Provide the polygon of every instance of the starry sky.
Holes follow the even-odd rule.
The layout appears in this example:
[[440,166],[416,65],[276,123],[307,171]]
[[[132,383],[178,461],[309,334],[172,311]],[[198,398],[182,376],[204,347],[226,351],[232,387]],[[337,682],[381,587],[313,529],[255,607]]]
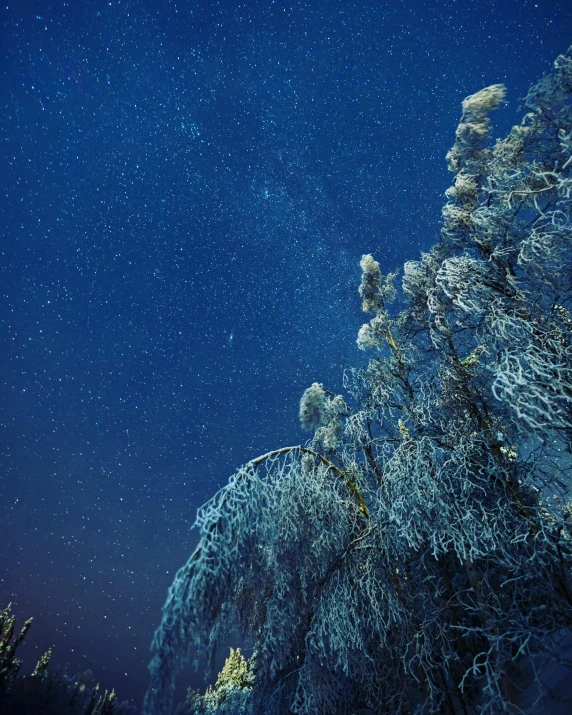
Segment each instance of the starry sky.
[[354,342],[362,322],[358,292],[360,255],[371,251],[388,272],[427,249],[437,240],[444,192],[451,181],[443,158],[453,142],[462,98],[491,83],[505,82],[508,102],[492,117],[500,135],[519,117],[519,99],[572,42],[572,7],[567,0],[271,0],[7,0],[0,9],[0,210],[1,214],[0,383],[0,608],[11,601],[18,619],[35,618],[23,652],[25,673],[48,646],[54,646],[53,663],[68,663],[73,673],[90,667],[100,684],[139,704],[147,683],[148,648],[170,581],[197,541],[191,527],[197,507],[216,492],[239,465],[269,450],[306,440],[296,417],[301,392],[316,380],[339,392],[344,369],[364,361]]

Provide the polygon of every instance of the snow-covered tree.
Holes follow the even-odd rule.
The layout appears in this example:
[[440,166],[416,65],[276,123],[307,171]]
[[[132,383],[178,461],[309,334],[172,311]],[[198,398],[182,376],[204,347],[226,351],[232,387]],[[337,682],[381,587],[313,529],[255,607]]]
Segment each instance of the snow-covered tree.
[[[569,502],[572,438],[572,47],[525,97],[525,118],[504,139],[491,143],[489,114],[504,99],[504,86],[493,85],[467,98],[448,163],[456,178],[448,192],[440,241],[427,253],[403,266],[401,312],[391,312],[395,275],[385,275],[372,255],[361,258],[363,311],[375,314],[359,331],[358,346],[373,353],[367,365],[345,373],[346,397],[335,396],[315,382],[302,397],[300,418],[315,436],[307,446],[282,448],[241,466],[222,490],[197,513],[200,543],[174,579],[153,644],[152,679],[145,706],[148,715],[171,713],[175,677],[198,653],[212,660],[217,650],[238,643],[251,649],[248,687],[240,690],[240,713],[272,715],[528,712],[520,688],[525,670],[542,697],[542,664],[572,632],[572,507]],[[227,699],[216,712],[230,712]]]

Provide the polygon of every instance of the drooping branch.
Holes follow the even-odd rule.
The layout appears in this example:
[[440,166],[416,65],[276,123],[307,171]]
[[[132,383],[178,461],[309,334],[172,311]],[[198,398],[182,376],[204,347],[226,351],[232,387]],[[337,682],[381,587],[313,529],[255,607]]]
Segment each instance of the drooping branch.
[[369,512],[362,496],[353,482],[334,464],[318,453],[299,444],[298,446],[285,447],[267,453],[249,461],[247,465],[257,466],[270,458],[283,454],[295,451],[310,455],[316,458],[329,469],[333,471],[343,480],[346,485],[352,492],[356,498],[359,504],[359,510],[363,513],[365,517],[369,519]]

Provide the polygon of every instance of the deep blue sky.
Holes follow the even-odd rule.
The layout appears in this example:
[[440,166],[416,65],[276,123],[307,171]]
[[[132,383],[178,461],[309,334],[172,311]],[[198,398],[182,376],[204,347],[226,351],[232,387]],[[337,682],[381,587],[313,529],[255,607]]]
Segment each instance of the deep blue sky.
[[438,236],[443,193],[451,181],[443,157],[452,143],[464,96],[500,81],[508,85],[508,102],[493,118],[504,131],[518,115],[518,99],[572,41],[572,8],[568,0],[389,0],[231,1],[117,0],[17,0],[1,7],[0,72],[1,295],[0,312],[1,410],[0,607],[12,600],[19,619],[34,615],[24,672],[49,645],[55,646],[54,662],[69,663],[72,671],[90,667],[102,685],[139,702],[147,681],[148,647],[169,583],[193,547],[192,524],[197,506],[216,492],[238,465],[272,448],[305,441],[296,419],[300,394],[315,380],[339,390],[343,369],[363,359],[354,344],[361,321],[357,291],[361,253],[372,251],[387,271],[429,248]]

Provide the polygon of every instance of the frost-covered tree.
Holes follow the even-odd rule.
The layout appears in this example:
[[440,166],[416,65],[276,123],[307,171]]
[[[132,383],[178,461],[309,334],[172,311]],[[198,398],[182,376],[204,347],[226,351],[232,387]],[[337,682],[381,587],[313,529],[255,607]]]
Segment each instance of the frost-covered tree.
[[[171,713],[175,677],[198,654],[212,661],[218,650],[236,642],[251,649],[248,687],[242,688],[236,712],[269,715],[532,712],[531,689],[520,692],[524,677],[537,681],[535,695],[543,697],[542,666],[572,633],[572,508],[568,500],[571,467],[572,407],[572,49],[556,60],[554,71],[532,88],[524,101],[527,114],[506,138],[491,144],[489,114],[504,99],[504,87],[495,84],[467,98],[448,163],[456,178],[447,195],[441,239],[427,254],[403,267],[401,311],[391,312],[395,275],[384,276],[372,255],[361,258],[363,310],[374,315],[359,331],[358,345],[372,354],[367,365],[345,373],[345,399],[315,383],[302,396],[301,423],[315,433],[308,446],[278,449],[241,467],[222,490],[197,513],[200,543],[174,579],[153,644],[152,679],[145,705],[147,714]],[[229,712],[228,699],[212,712]]]

